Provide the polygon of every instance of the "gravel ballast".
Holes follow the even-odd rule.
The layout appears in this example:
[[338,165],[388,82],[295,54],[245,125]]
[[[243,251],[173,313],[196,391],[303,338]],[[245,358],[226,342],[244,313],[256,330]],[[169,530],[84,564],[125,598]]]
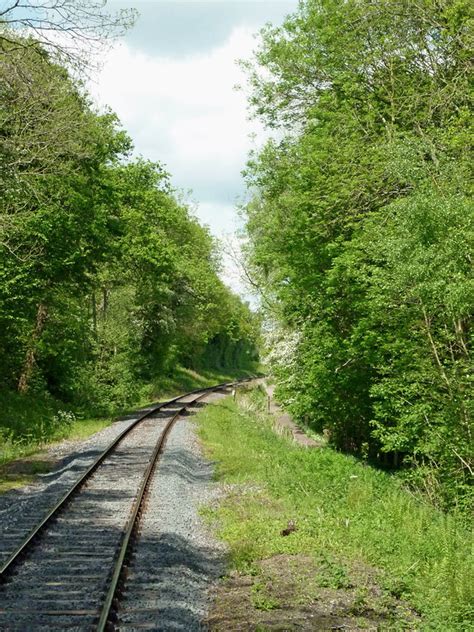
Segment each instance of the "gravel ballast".
[[[118,629],[186,630],[191,632],[204,629],[202,622],[208,610],[210,589],[224,569],[224,548],[205,527],[199,515],[199,507],[214,500],[218,494],[216,485],[212,484],[212,465],[203,458],[194,427],[188,413],[177,421],[170,434],[151,483],[149,497],[141,521],[138,539],[133,549],[119,610]],[[0,498],[0,559],[5,559],[19,543],[27,532],[47,511],[116,436],[137,418],[138,414],[116,423],[84,441],[65,444],[52,448],[62,458],[59,467],[53,472],[41,476],[38,482],[21,490],[12,490]],[[120,499],[131,495],[127,486],[135,486],[133,474],[128,481],[113,483],[114,495],[105,501],[107,512],[102,529],[123,520]],[[56,559],[56,547],[53,543],[46,551],[50,571],[57,563],[69,565],[71,573],[79,578],[85,569],[79,546],[58,553],[66,558]],[[51,583],[51,590],[46,598],[51,609],[72,597],[79,586],[69,585],[64,596],[60,587],[54,587],[53,576],[46,572],[44,579]],[[40,564],[40,556],[36,565],[34,556],[23,568],[17,580],[29,591],[33,589],[28,578],[28,567],[38,572]],[[77,629],[73,622],[58,618],[56,627],[40,616],[32,629],[62,629],[71,625]],[[76,530],[75,522],[83,523],[80,512],[72,516],[70,524],[63,524],[61,519],[49,533],[54,540],[56,529]],[[97,567],[110,561],[112,542],[104,541],[102,549],[97,551]],[[93,611],[100,597],[92,591],[85,607]],[[84,500],[83,510],[87,511],[88,495],[94,503],[99,500],[92,488]],[[82,533],[77,544],[88,539],[89,530],[94,530],[90,524]],[[6,617],[7,629],[18,629],[12,619]],[[206,402],[222,398],[222,393],[206,397]],[[93,580],[95,568],[86,570]]]
[[143,629],[144,624],[149,629],[164,631],[179,630],[191,632],[204,629],[201,623],[208,610],[211,586],[224,571],[224,549],[203,524],[199,514],[199,506],[214,501],[218,495],[217,486],[212,483],[212,465],[202,457],[200,446],[197,441],[193,424],[187,418],[180,418],[171,432],[151,486],[147,510],[142,520],[140,532],[124,589],[124,594],[118,614],[118,629],[125,630]]
[[29,531],[74,484],[101,453],[121,432],[135,421],[139,415],[148,410],[144,408],[110,425],[87,439],[75,441],[66,440],[47,448],[44,452],[44,458],[57,463],[54,469],[46,474],[39,474],[34,483],[21,488],[14,489],[0,495],[0,564],[5,561],[23,540]]

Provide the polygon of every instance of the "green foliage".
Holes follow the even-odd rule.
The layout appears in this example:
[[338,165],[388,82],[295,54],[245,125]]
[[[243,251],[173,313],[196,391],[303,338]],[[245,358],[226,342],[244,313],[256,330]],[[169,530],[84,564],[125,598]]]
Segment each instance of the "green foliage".
[[[197,418],[201,436],[213,460],[217,461],[217,475],[229,491],[219,507],[206,510],[208,517],[214,521],[222,537],[229,543],[232,565],[247,572],[256,566],[256,561],[276,555],[313,555],[320,571],[317,581],[319,585],[336,588],[348,587],[351,581],[351,569],[366,563],[378,571],[378,583],[384,591],[407,600],[422,616],[422,623],[418,629],[452,631],[470,628],[473,613],[474,593],[471,579],[473,561],[472,540],[468,522],[461,514],[445,514],[405,490],[398,478],[329,448],[305,449],[274,433],[271,419],[266,412],[264,399],[253,393],[251,398],[239,394],[236,403],[228,399],[217,405],[206,407]],[[298,528],[287,537],[282,537],[281,532],[291,519]],[[268,605],[263,594],[260,603]]]
[[[41,444],[62,439],[73,434],[75,428],[79,422],[74,414],[49,395],[43,391],[31,392],[22,395],[8,390],[0,389],[0,466],[12,460],[27,456],[36,451]],[[0,475],[0,489],[3,481]]]
[[252,594],[251,599],[254,607],[260,610],[267,611],[276,608],[280,607],[280,602],[267,593],[265,585],[262,583],[257,582],[257,583],[253,585],[251,590]]
[[[81,85],[34,40],[23,41],[12,35],[11,43],[3,39],[0,60],[0,347],[0,389],[17,402],[19,410],[25,410],[30,400],[53,401],[45,415],[52,416],[59,405],[86,415],[109,415],[152,396],[151,384],[166,375],[172,375],[179,364],[191,368],[250,369],[257,359],[258,319],[219,279],[219,249],[207,229],[200,226],[173,188],[162,165],[141,159],[130,161],[131,142],[112,113],[96,113]],[[24,423],[22,413],[16,421],[6,408],[0,426],[14,433],[14,440],[35,441],[58,434],[52,428],[41,431],[43,413]]]
[[385,466],[405,467],[407,478],[423,488],[436,504],[469,506],[472,496],[473,450],[472,427],[472,311],[474,303],[472,257],[474,236],[470,178],[468,52],[472,34],[472,11],[467,2],[425,0],[416,4],[403,0],[360,1],[306,0],[281,28],[265,28],[253,66],[248,64],[254,111],[271,127],[279,127],[279,141],[271,141],[249,161],[247,176],[254,197],[246,209],[249,263],[267,299],[273,350],[270,358],[280,397],[296,417],[319,432],[325,430],[334,446],[378,461]]

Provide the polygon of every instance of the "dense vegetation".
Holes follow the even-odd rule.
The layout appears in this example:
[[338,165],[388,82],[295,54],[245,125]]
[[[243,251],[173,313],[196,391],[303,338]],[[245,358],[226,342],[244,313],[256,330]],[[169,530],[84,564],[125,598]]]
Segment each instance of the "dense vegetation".
[[334,446],[399,469],[436,502],[445,506],[468,505],[473,474],[472,383],[472,312],[474,293],[472,270],[474,219],[472,202],[469,103],[470,51],[472,43],[472,4],[466,0],[304,0],[280,28],[266,27],[254,60],[248,66],[254,112],[273,131],[273,138],[249,163],[247,175],[252,198],[246,209],[250,265],[262,292],[270,321],[271,360],[280,395],[295,416],[316,430],[325,430]]
[[160,376],[172,373],[178,367],[250,368],[256,357],[257,322],[248,308],[219,279],[219,254],[212,236],[192,216],[171,185],[169,177],[160,164],[130,158],[131,142],[112,112],[97,113],[80,82],[72,79],[66,68],[34,40],[25,41],[10,33],[8,39],[1,39],[0,58],[0,376],[0,434],[18,437],[49,436],[56,425],[67,423],[68,414],[51,415],[55,408],[109,413],[151,395],[150,385]]

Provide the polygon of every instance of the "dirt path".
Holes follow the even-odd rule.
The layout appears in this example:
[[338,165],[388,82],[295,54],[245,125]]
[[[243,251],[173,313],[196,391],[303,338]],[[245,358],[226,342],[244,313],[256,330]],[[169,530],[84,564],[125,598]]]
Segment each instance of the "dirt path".
[[264,379],[261,383],[267,394],[269,405],[268,407],[269,413],[273,415],[275,420],[274,423],[277,430],[282,433],[288,433],[298,445],[309,448],[318,448],[324,444],[317,441],[306,435],[300,427],[295,423],[290,415],[282,410],[280,406],[276,402],[274,398],[274,391],[275,387],[272,385],[268,385]]

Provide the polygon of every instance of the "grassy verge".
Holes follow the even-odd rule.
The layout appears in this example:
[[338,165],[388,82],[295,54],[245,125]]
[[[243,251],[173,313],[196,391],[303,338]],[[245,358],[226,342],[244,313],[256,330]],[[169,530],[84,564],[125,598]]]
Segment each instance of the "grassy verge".
[[[129,411],[117,408],[111,415],[99,417],[88,414],[86,418],[80,418],[52,398],[45,395],[28,395],[20,397],[17,393],[3,393],[0,398],[0,493],[26,484],[32,481],[36,474],[48,471],[54,464],[42,458],[42,450],[50,444],[66,439],[76,440],[84,439],[111,424],[114,418]],[[242,370],[228,371],[206,370],[198,372],[179,367],[173,375],[162,377],[144,391],[141,400],[136,402],[135,408],[160,399],[168,399],[185,392],[247,376],[247,372]]]
[[[413,629],[453,631],[473,629],[474,601],[472,539],[464,521],[458,516],[444,514],[413,497],[394,477],[327,448],[309,450],[296,447],[273,432],[271,420],[264,410],[259,395],[254,392],[234,401],[227,399],[218,405],[206,407],[198,416],[200,435],[212,458],[218,462],[217,478],[230,484],[231,491],[219,506],[207,510],[210,519],[216,521],[220,534],[230,545],[232,568],[257,576],[262,573],[261,560],[278,556],[309,556],[336,579],[351,575],[351,570],[363,564],[377,571],[377,584],[384,593],[406,601],[420,614],[422,623],[407,627]],[[282,532],[289,523],[297,525],[295,530],[284,538]],[[271,596],[266,595],[267,607],[271,607]],[[382,625],[379,629],[400,629],[394,624],[393,628]],[[261,581],[251,590],[259,592]]]

